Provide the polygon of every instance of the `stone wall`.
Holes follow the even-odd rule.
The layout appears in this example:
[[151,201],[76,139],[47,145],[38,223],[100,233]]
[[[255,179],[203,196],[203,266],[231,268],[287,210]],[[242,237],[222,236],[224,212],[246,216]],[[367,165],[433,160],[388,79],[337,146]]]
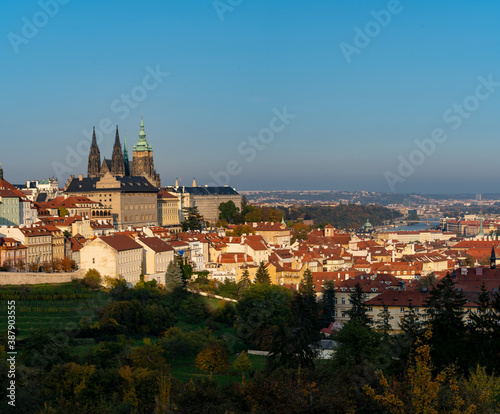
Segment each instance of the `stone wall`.
[[50,283],[61,283],[70,282],[75,279],[84,279],[87,270],[81,269],[77,271],[66,273],[28,273],[6,272],[0,272],[0,285],[22,285]]

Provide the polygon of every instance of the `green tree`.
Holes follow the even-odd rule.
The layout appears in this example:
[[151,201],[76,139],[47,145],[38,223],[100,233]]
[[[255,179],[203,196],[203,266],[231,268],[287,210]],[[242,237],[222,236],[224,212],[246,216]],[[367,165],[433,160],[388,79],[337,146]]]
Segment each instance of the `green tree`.
[[241,205],[242,209],[241,210],[241,214],[244,216],[250,212],[254,207],[250,205],[246,196],[244,195],[243,194],[241,201]]
[[399,324],[400,328],[407,337],[411,339],[411,343],[415,342],[414,341],[422,332],[423,325],[414,307],[411,305],[405,310],[404,315]]
[[167,269],[165,276],[165,289],[170,292],[177,288],[182,287],[184,283],[182,275],[182,271],[179,267],[175,262],[170,262]]
[[384,304],[382,304],[382,308],[381,312],[379,312],[377,316],[378,320],[376,326],[377,330],[382,333],[385,338],[387,338],[387,337],[392,330],[392,326],[390,322],[394,318],[391,314],[388,307]]
[[347,313],[351,320],[356,320],[360,321],[364,325],[368,325],[369,321],[367,314],[366,307],[364,303],[366,295],[363,292],[361,284],[358,281],[355,285],[354,291],[349,294],[349,299],[352,306],[350,310]]
[[229,356],[227,351],[221,341],[212,341],[204,347],[202,351],[197,355],[196,360],[196,364],[197,368],[203,371],[210,373],[210,378],[211,380],[214,372],[225,372],[229,365]]
[[465,313],[463,307],[467,301],[462,292],[457,289],[454,281],[448,273],[435,288],[431,290],[429,295],[426,300],[426,307],[427,321],[432,327],[432,331],[437,333],[431,337],[431,344],[433,355],[433,361],[438,368],[442,368],[456,362],[464,364],[466,359],[464,336],[465,327],[463,318]]
[[269,272],[264,262],[261,262],[258,269],[256,273],[256,276],[255,283],[262,283],[270,284],[271,282]]
[[201,230],[204,222],[204,218],[199,212],[197,207],[187,207],[182,210],[186,218],[182,223],[182,231],[190,231]]
[[274,332],[275,327],[287,324],[291,317],[290,305],[292,300],[292,291],[283,287],[265,283],[252,284],[244,291],[236,304],[237,322],[237,332],[238,336],[248,342],[259,346],[263,344],[264,338],[264,334]]
[[244,351],[238,355],[233,365],[233,368],[239,371],[241,371],[242,375],[242,383],[244,384],[245,380],[244,373],[245,371],[249,371],[252,369],[252,365],[248,357],[247,353]]
[[497,351],[500,343],[499,320],[498,315],[493,306],[493,300],[483,281],[481,286],[481,290],[476,302],[477,306],[477,312],[469,311],[470,321],[468,325],[469,333],[469,347],[474,350],[473,355],[470,355],[469,366],[474,367],[474,362],[480,366],[487,367],[489,371],[495,371],[500,365],[500,359]]
[[99,272],[95,269],[89,269],[82,280],[82,284],[86,286],[91,288],[95,288],[100,287],[102,282],[102,278]]
[[321,323],[323,328],[329,327],[331,323],[335,322],[335,286],[333,280],[327,280],[323,286],[322,306]]
[[380,347],[381,341],[380,334],[376,332],[364,324],[361,319],[355,318],[346,323],[340,331],[336,334],[335,338],[339,344],[335,351],[334,362],[337,366],[341,366],[350,368],[368,363],[373,364],[380,355]]
[[207,312],[206,307],[202,300],[201,300],[199,296],[191,296],[182,304],[181,309],[184,316],[189,323],[195,324],[201,321],[206,318]]
[[297,292],[295,292],[291,306],[291,317],[288,323],[280,326],[274,338],[270,354],[268,355],[267,364],[269,369],[273,370],[279,367],[295,368],[299,367],[308,368],[314,368],[314,360],[315,354],[314,345],[320,338],[319,306],[316,300],[315,287],[311,270],[307,269],[304,274]]
[[231,236],[239,237],[243,235],[244,234],[253,234],[256,232],[255,231],[252,226],[248,225],[237,225],[235,229],[230,233],[228,232],[227,234]]
[[148,333],[152,334],[157,335],[163,332],[167,329],[173,327],[177,323],[177,319],[175,315],[168,306],[162,306],[156,303],[148,303],[144,308],[144,325],[148,327]]
[[58,206],[58,213],[59,217],[65,217],[69,215],[69,211],[64,207],[60,206],[59,208]]
[[247,212],[244,217],[246,222],[261,222],[262,220],[262,212],[260,208],[252,206],[248,206],[247,211]]
[[228,222],[232,222],[234,217],[239,211],[239,209],[232,200],[228,200],[230,201],[221,203],[220,204],[218,208],[220,212],[219,217],[219,219],[223,220],[227,220]]
[[299,222],[293,225],[293,236],[291,240],[292,245],[296,240],[307,240],[310,229],[310,227],[301,222]]

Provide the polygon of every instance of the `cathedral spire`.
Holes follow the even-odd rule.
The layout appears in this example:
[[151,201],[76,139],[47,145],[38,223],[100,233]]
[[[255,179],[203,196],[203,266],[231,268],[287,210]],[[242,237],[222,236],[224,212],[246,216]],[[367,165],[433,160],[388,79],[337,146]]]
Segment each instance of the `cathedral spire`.
[[0,164],[0,180],[1,180],[5,179],[3,177],[3,169],[1,163]]
[[126,132],[125,130],[124,141],[124,158],[125,170],[125,174],[126,176],[130,176],[130,169],[128,153],[127,145]]
[[116,130],[115,141],[113,151],[111,162],[111,174],[119,176],[125,176],[125,164],[120,141],[119,136],[118,127],[117,125]]
[[119,146],[121,150],[121,145],[119,137],[118,126],[117,124],[116,128],[115,141],[114,145],[115,147]]
[[100,153],[97,143],[95,131],[95,127],[93,127],[92,143],[91,144],[88,162],[88,177],[100,177],[101,164]]
[[94,125],[93,130],[92,140],[91,147],[93,148],[98,147],[97,144],[95,131],[95,127]]

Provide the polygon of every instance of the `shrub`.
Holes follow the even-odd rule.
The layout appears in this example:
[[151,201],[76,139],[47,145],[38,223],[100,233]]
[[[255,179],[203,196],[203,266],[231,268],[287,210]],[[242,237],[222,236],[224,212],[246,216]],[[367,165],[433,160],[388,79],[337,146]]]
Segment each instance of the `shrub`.
[[89,269],[84,277],[81,282],[84,286],[86,286],[90,288],[97,288],[101,286],[102,278],[99,272],[95,269]]

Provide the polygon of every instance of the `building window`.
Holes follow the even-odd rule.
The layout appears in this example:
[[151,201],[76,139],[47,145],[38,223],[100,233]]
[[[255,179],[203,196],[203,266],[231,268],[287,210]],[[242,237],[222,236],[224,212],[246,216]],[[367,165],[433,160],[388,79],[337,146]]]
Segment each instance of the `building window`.
[[373,309],[370,305],[370,307],[368,307],[368,311],[371,312],[373,311]]
[[344,311],[341,312],[341,317],[344,318],[346,317],[346,312]]
[[404,307],[400,307],[400,312],[404,312],[405,310],[405,308]]
[[94,265],[95,263],[95,258],[92,259],[93,263]]
[[345,299],[343,296],[341,299],[341,304],[344,305],[345,305]]

